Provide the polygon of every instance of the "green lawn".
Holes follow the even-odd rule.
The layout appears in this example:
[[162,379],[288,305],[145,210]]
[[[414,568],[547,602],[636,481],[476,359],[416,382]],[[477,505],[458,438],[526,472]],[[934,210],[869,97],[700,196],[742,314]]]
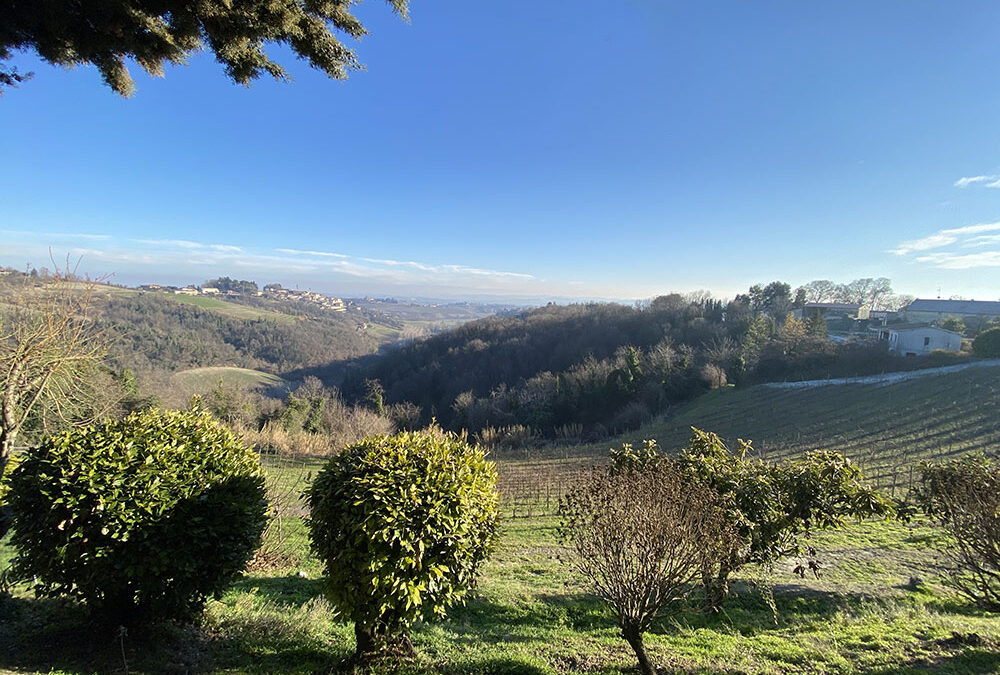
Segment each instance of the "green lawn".
[[[940,535],[927,523],[866,522],[840,532],[823,533],[813,538],[823,564],[820,578],[803,580],[790,573],[795,562],[786,561],[767,574],[755,570],[734,585],[734,594],[723,615],[708,617],[690,609],[657,624],[647,643],[657,663],[672,673],[1000,673],[1000,617],[975,608],[941,585],[944,572],[931,545]],[[131,672],[306,673],[347,671],[353,647],[353,628],[338,619],[323,598],[320,564],[309,555],[300,505],[292,498],[285,504],[281,556],[275,565],[254,570],[208,607],[199,626],[167,626],[150,635],[123,635],[90,627],[80,609],[71,604],[32,599],[21,586],[11,598],[0,599],[0,672],[126,672]],[[529,518],[506,518],[501,548],[485,569],[479,587],[466,606],[453,608],[446,621],[418,626],[412,635],[420,657],[415,662],[382,667],[375,672],[426,673],[631,673],[632,657],[610,613],[561,560],[553,515],[534,515]],[[284,460],[265,458],[276,483],[297,495],[321,462]],[[911,576],[923,579],[917,591],[907,587]],[[775,613],[768,604],[768,588],[773,589]],[[0,565],[11,553],[0,546]]]
[[286,381],[275,375],[260,371],[236,367],[202,367],[181,371],[172,375],[172,384],[192,393],[204,393],[210,391],[217,386],[221,379],[225,385],[233,385],[243,388],[271,387],[285,385]]
[[270,320],[282,323],[293,323],[297,321],[296,317],[278,312],[248,306],[226,301],[219,298],[207,296],[194,296],[174,294],[163,294],[172,301],[199,307],[203,309],[221,314],[231,318],[245,320]]

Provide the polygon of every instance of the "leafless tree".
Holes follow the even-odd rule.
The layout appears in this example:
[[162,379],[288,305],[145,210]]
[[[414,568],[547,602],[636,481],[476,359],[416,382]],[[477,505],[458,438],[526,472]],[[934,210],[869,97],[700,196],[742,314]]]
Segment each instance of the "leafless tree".
[[71,423],[80,422],[80,404],[86,402],[91,415],[101,406],[94,407],[95,391],[87,377],[106,352],[106,335],[95,328],[92,318],[97,282],[76,281],[71,273],[57,271],[44,280],[37,280],[27,275],[7,281],[0,290],[0,478],[4,472],[14,445],[29,419],[44,410],[46,415]]
[[829,280],[814,280],[802,286],[798,291],[801,291],[804,301],[808,303],[823,302],[831,302],[838,295],[838,284]]
[[560,535],[572,550],[571,565],[589,580],[596,593],[614,609],[623,637],[635,651],[642,674],[651,675],[655,672],[644,647],[643,636],[654,620],[676,610],[688,594],[702,567],[714,561],[730,544],[733,534],[727,529],[714,492],[699,485],[687,483],[669,462],[633,469],[595,469],[588,477],[577,483],[560,504]]

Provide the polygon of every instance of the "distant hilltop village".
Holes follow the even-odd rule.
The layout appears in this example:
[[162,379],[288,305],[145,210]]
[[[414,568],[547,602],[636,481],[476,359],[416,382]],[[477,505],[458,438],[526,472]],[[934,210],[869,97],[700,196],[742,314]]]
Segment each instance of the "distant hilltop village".
[[182,288],[156,284],[145,284],[138,286],[138,290],[169,293],[192,296],[226,296],[230,297],[247,296],[256,296],[301,303],[309,303],[334,312],[346,312],[347,306],[343,299],[329,296],[310,290],[287,289],[276,283],[265,285],[261,291],[255,282],[233,280],[225,277],[208,282],[201,286],[190,285]]

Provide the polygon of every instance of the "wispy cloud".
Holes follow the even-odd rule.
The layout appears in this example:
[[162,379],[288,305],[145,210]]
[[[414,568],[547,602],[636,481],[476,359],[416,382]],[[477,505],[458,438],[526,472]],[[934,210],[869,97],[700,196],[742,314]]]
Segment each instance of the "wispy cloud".
[[72,240],[100,241],[112,239],[110,235],[104,234],[72,233],[66,233],[48,232],[42,233],[34,231],[22,230],[12,230],[4,229],[0,231],[0,235],[5,236],[28,236],[48,239],[57,241]]
[[993,234],[991,235],[980,235],[969,239],[962,244],[963,248],[976,248],[985,246],[1000,245],[1000,234]]
[[903,242],[889,252],[902,256],[915,252],[944,247],[969,238],[969,236],[988,232],[1000,231],[1000,222],[973,225],[957,228],[944,229],[922,238]]
[[985,251],[980,253],[970,254],[960,254],[943,252],[930,254],[917,257],[915,261],[932,265],[936,268],[957,270],[984,267],[1000,267],[1000,251]]
[[[899,256],[908,256],[916,254],[912,261],[942,269],[959,270],[1000,266],[1000,222],[978,224],[954,228],[943,229],[921,238],[903,242],[889,252]],[[992,248],[971,253],[967,249],[985,249]]]
[[285,248],[279,248],[274,251],[281,253],[292,255],[338,258],[349,258],[345,254],[323,251],[305,250]]
[[225,243],[206,243],[187,239],[115,238],[105,235],[78,235],[74,237],[39,237],[37,233],[0,230],[0,243],[8,255],[38,260],[46,257],[48,242],[62,242],[63,249],[98,266],[141,278],[154,274],[160,279],[176,279],[176,283],[188,283],[191,278],[238,274],[242,277],[313,284],[331,289],[381,290],[411,293],[447,292],[532,295],[564,288],[527,273],[447,263],[435,263],[387,258],[354,256],[336,252],[302,248],[277,248],[269,250],[255,250]]
[[1000,175],[976,175],[978,176],[962,177],[955,181],[954,187],[965,188],[972,186],[983,186],[989,188],[1000,188]]
[[168,239],[164,240],[148,239],[133,239],[134,242],[147,245],[172,247],[191,250],[206,250],[237,253],[243,250],[240,246],[221,244],[207,244],[185,240]]

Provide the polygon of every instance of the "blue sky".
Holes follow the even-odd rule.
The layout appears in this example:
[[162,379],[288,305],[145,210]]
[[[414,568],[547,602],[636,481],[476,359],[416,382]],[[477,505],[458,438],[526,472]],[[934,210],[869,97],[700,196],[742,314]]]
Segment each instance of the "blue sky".
[[20,267],[82,255],[81,269],[126,283],[150,281],[185,284],[225,275],[343,294],[636,298],[704,288],[724,297],[757,282],[889,276],[900,293],[1000,299],[1000,78],[995,74],[1000,5],[991,0],[950,3],[929,0],[804,2],[622,0],[494,3],[412,0],[410,23],[400,21],[385,3],[370,0],[357,11],[372,33],[356,47],[367,68],[343,83],[329,80],[279,48],[272,51],[296,78],[291,84],[261,81],[248,89],[231,83],[207,53],[155,80],[133,67],[139,91],[129,100],[112,93],[92,68],[60,69],[20,54],[15,63],[36,77],[0,98],[0,264]]

